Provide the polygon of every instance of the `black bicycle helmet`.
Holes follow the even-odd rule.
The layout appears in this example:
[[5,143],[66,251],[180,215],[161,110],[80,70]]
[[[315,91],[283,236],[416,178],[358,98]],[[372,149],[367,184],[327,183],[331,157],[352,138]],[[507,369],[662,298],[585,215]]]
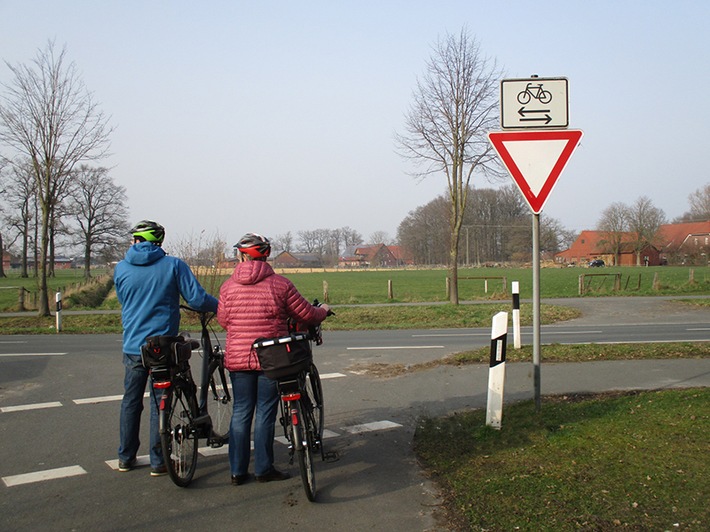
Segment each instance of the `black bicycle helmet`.
[[164,227],[156,222],[151,220],[142,220],[135,225],[130,231],[134,238],[138,238],[147,241],[155,243],[159,245],[164,241],[165,233]]
[[246,233],[234,247],[242,253],[245,253],[256,259],[263,259],[269,256],[271,250],[271,246],[268,239],[256,233]]

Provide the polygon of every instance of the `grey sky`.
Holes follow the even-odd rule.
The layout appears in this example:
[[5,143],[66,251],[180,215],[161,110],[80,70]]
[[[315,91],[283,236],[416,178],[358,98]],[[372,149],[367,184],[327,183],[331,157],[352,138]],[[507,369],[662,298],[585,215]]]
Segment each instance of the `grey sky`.
[[[672,219],[688,210],[688,195],[710,181],[706,163],[710,112],[704,96],[709,93],[710,2],[698,1],[423,1],[140,1],[0,0],[0,57],[12,64],[29,62],[50,38],[66,50],[115,127],[109,161],[115,181],[127,188],[132,219],[153,218],[167,226],[169,236],[217,232],[231,244],[248,230],[273,237],[291,231],[349,226],[367,237],[376,230],[392,235],[407,213],[445,191],[443,175],[418,183],[406,173],[413,168],[395,153],[394,132],[403,132],[403,116],[412,100],[411,94],[438,37],[466,28],[479,40],[483,54],[496,59],[510,77],[568,77],[570,90],[570,127],[584,130],[584,137],[547,202],[543,214],[558,218],[567,229],[593,229],[602,210],[616,200],[631,204],[645,194]],[[10,82],[10,71],[1,64],[0,82]],[[501,186],[475,178],[476,187]]]

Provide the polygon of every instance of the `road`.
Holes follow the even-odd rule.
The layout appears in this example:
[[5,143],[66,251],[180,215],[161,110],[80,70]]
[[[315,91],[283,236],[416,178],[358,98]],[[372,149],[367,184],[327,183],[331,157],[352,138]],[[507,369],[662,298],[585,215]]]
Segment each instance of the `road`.
[[[125,474],[115,471],[119,401],[123,389],[119,335],[0,336],[0,493],[0,530],[142,530],[162,528],[177,530],[211,526],[268,530],[315,529],[342,530],[439,530],[435,512],[438,502],[436,488],[419,470],[410,446],[418,418],[485,406],[488,368],[483,366],[454,367],[443,366],[390,379],[376,379],[351,371],[357,364],[377,362],[410,364],[438,358],[454,352],[490,344],[490,332],[485,329],[327,332],[324,345],[315,349],[326,398],[327,448],[338,455],[337,461],[316,464],[318,502],[308,503],[299,481],[297,467],[288,465],[285,445],[276,443],[276,466],[291,472],[295,478],[279,483],[230,486],[226,450],[202,450],[193,484],[187,489],[176,488],[167,477],[151,478],[145,466]],[[582,318],[542,328],[542,343],[677,341],[710,341],[710,311],[688,309],[666,299],[606,299],[565,301],[583,311]],[[580,364],[545,364],[543,347],[542,394],[710,385],[710,360],[596,362]],[[531,364],[508,364],[505,402],[533,397]],[[530,328],[523,328],[523,343],[531,342]],[[146,419],[142,434],[147,436]]]

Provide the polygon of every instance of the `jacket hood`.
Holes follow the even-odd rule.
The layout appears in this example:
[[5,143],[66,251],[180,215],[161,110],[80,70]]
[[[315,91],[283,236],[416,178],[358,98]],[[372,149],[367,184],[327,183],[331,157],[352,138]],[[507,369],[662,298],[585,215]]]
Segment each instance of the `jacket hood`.
[[165,251],[160,247],[148,241],[136,243],[130,247],[126,254],[125,260],[132,265],[141,266],[149,265],[157,261],[166,255]]
[[234,271],[233,276],[236,283],[243,285],[253,285],[274,274],[273,268],[267,262],[261,261],[245,261],[237,264]]

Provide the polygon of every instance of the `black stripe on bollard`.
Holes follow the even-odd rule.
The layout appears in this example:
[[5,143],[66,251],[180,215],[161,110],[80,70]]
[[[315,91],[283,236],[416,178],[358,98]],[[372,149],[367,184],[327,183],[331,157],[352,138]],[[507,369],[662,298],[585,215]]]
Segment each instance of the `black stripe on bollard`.
[[506,334],[491,340],[490,359],[490,363],[489,367],[494,367],[501,363],[505,362],[506,355],[507,339],[507,332]]

